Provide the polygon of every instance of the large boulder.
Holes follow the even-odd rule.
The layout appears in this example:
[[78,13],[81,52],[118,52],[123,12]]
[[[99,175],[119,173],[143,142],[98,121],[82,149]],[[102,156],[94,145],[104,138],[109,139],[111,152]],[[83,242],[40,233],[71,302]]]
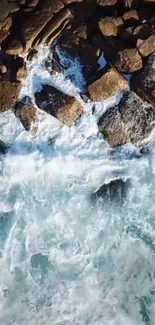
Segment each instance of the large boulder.
[[115,147],[130,142],[137,146],[142,146],[145,140],[146,142],[154,129],[155,125],[155,108],[149,104],[145,102],[137,95],[133,92],[125,94],[118,105],[107,110],[100,119],[98,123],[100,131],[112,147]]
[[10,81],[6,79],[0,78],[0,112],[3,112],[13,107],[13,106],[15,102],[18,98],[21,87],[22,86],[18,83],[14,82],[10,82]]
[[73,125],[76,121],[82,114],[83,113],[83,109],[80,103],[73,97],[67,95],[63,93],[59,90],[52,86],[48,85],[43,85],[41,91],[35,93],[35,97],[36,103],[39,108],[55,117],[61,122],[69,126]]
[[131,80],[131,88],[142,98],[148,102],[152,105],[155,106],[155,54],[152,54],[149,58],[147,64],[145,65],[144,66],[141,72],[133,76]]
[[119,51],[118,54],[116,58],[115,66],[118,71],[124,73],[132,73],[137,71],[141,69],[143,64],[142,61],[142,59],[140,55],[137,50],[138,49],[131,48],[129,48],[122,51]]
[[22,124],[27,131],[32,129],[34,125],[36,118],[36,109],[33,105],[30,98],[28,97],[26,97],[16,103],[14,107],[14,113],[17,118],[19,118]]
[[125,91],[129,89],[128,83],[126,79],[118,73],[116,69],[112,67],[106,67],[103,71],[103,73],[97,80],[93,81],[89,85],[87,90],[88,94],[88,97],[93,101],[102,101],[107,99],[115,95],[120,92]]
[[98,189],[93,193],[92,192],[91,198],[96,200],[97,199],[101,199],[105,201],[106,202],[108,201],[117,203],[118,204],[122,204],[124,201],[127,195],[127,192],[131,184],[131,183],[130,179],[122,180],[124,179],[118,178],[116,179],[109,181],[111,182],[105,183]]

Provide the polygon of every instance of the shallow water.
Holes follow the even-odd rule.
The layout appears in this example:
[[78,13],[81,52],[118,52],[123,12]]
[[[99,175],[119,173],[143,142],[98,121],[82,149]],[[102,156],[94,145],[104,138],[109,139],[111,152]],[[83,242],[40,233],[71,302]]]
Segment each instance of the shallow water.
[[[125,146],[114,153],[98,132],[97,125],[98,118],[104,110],[119,100],[119,96],[106,102],[97,104],[92,111],[92,103],[84,105],[85,114],[72,129],[62,125],[54,118],[41,112],[38,115],[37,128],[32,132],[27,132],[11,111],[4,113],[0,120],[0,138],[9,144],[10,148],[5,157],[0,156],[0,325],[16,325],[64,325],[68,324],[77,325],[155,325],[155,208],[154,204],[155,192],[155,146],[152,140],[150,154],[142,156],[131,146]],[[55,84],[66,92],[77,96],[84,83],[78,62],[67,62],[69,68],[65,77],[61,75],[52,77],[44,69],[44,61],[47,54],[47,49],[41,49],[39,58],[31,63],[29,75],[23,86],[21,97],[25,94],[33,96],[33,92],[40,87],[41,83]],[[117,206],[117,204],[99,201],[95,203],[90,198],[92,192],[105,182],[120,176],[126,178],[131,178],[132,184],[123,206]],[[67,79],[70,75],[74,76],[75,86]]]

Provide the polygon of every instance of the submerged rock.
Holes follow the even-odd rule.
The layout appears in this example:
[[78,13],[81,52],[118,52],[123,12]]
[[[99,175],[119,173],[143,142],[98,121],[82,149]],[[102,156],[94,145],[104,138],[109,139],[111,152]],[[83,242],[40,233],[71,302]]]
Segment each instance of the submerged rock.
[[7,150],[7,146],[1,139],[0,141],[0,153],[5,154]]
[[83,113],[83,109],[80,103],[73,97],[67,95],[63,93],[59,90],[52,86],[48,85],[44,85],[43,84],[41,92],[36,92],[35,95],[36,103],[39,108],[55,117],[61,122],[69,126],[73,125],[76,121],[82,114]]
[[104,184],[96,191],[91,195],[92,199],[96,199],[101,198],[106,201],[109,201],[119,203],[117,204],[123,203],[127,195],[127,192],[131,183],[130,179],[124,180],[120,178],[121,179],[116,179]]
[[145,102],[137,95],[133,91],[124,95],[120,102],[117,106],[111,108],[105,112],[101,118],[98,123],[100,132],[101,132],[112,147],[117,147],[115,146],[126,144],[124,143],[130,142],[137,146],[143,145],[144,140],[146,141],[149,136],[154,129],[155,125],[155,108],[149,104]]

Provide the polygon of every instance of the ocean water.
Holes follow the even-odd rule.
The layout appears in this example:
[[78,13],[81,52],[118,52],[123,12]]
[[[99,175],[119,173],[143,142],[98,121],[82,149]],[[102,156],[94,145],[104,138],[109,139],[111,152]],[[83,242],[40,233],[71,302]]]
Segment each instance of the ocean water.
[[[64,126],[51,116],[38,111],[37,121],[31,133],[26,131],[11,110],[2,114],[0,120],[0,138],[9,144],[8,153],[4,156],[0,156],[0,325],[154,325],[155,321],[155,170],[155,146],[152,138],[149,152],[142,156],[134,147],[126,145],[114,152],[98,132],[97,121],[102,112],[119,100],[120,94],[106,102],[95,104],[82,104],[84,108],[84,116],[71,128]],[[23,86],[20,96],[29,95],[33,97],[34,91],[47,82],[78,98],[80,90],[84,87],[84,82],[81,72],[81,68],[78,61],[73,62],[62,55],[62,60],[68,67],[65,75],[52,76],[45,70],[44,65],[45,60],[49,54],[47,48],[42,48],[38,57],[29,64],[29,74]],[[123,205],[99,200],[95,202],[91,200],[91,193],[100,187],[104,183],[119,177],[131,179],[131,188]]]

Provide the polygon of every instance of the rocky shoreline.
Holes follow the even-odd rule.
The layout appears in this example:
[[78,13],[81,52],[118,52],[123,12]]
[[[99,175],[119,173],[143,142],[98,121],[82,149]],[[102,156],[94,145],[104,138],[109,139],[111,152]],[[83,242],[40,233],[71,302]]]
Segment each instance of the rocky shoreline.
[[[77,58],[80,62],[85,80],[85,90],[81,97],[94,102],[106,100],[120,92],[124,93],[123,97],[118,106],[110,108],[98,121],[99,130],[112,147],[115,147],[130,142],[137,146],[141,147],[144,140],[148,138],[154,130],[155,114],[155,79],[154,75],[155,65],[155,0],[150,0],[20,0],[0,0],[0,112],[13,108],[16,117],[20,119],[25,129],[30,131],[35,120],[37,109],[41,109],[50,114],[69,126],[73,125],[83,113],[82,104],[76,99],[63,93],[50,85],[43,85],[42,90],[35,94],[35,106],[30,98],[26,97],[19,101],[18,97],[21,89],[21,80],[27,76],[27,62],[37,54],[40,45],[49,45],[53,54],[52,62],[45,62],[45,68],[52,74],[57,74],[64,71],[66,67],[62,65],[57,49],[68,54],[72,59]],[[102,54],[106,61],[105,67],[98,71],[99,67],[98,61]],[[131,75],[130,88],[125,74]]]

